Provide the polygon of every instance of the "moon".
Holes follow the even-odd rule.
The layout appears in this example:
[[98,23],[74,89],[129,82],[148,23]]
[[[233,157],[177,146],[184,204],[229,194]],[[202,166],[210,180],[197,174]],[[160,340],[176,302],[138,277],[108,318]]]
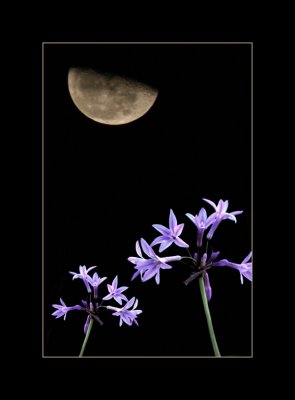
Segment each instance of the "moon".
[[158,94],[158,90],[145,84],[135,80],[116,75],[95,71],[89,68],[70,68],[68,75],[68,86],[71,97],[74,103],[79,110],[88,117],[97,122],[109,125],[119,125],[129,123],[143,116],[153,106]]

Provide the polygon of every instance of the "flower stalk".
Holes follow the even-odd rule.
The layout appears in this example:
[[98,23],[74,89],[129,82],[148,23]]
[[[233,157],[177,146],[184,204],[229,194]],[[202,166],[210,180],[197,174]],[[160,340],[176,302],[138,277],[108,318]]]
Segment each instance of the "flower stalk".
[[79,357],[83,357],[86,346],[89,338],[93,323],[93,319],[91,317],[90,323],[89,323],[87,331],[83,342],[79,356]]
[[202,275],[199,279],[199,285],[205,313],[206,316],[209,333],[215,356],[217,357],[221,357],[220,353],[216,339],[212,322],[211,316],[207,299],[204,281],[204,279]]

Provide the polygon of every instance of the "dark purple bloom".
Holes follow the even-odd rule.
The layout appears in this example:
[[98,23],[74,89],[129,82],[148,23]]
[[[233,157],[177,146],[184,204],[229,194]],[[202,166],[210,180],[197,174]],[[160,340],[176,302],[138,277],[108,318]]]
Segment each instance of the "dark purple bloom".
[[225,259],[223,259],[217,262],[213,262],[213,266],[225,266],[233,268],[238,270],[240,273],[241,284],[243,284],[243,277],[247,278],[250,281],[252,281],[252,262],[248,262],[252,256],[252,250],[248,255],[242,262],[241,264],[233,263]]
[[118,282],[118,276],[116,276],[112,283],[112,285],[107,285],[109,293],[107,296],[103,297],[103,300],[109,300],[113,298],[113,299],[121,305],[122,305],[122,299],[126,301],[128,301],[127,297],[123,294],[121,293],[124,291],[128,289],[129,288],[125,286],[117,288]]
[[52,307],[56,309],[58,309],[51,314],[57,318],[64,316],[64,321],[66,318],[67,312],[73,310],[84,310],[84,308],[78,305],[70,307],[67,307],[61,297],[60,300],[61,304],[53,304]]
[[210,301],[210,300],[212,296],[212,291],[209,279],[209,276],[207,272],[205,271],[203,274],[203,276],[205,288],[207,300]]
[[179,261],[183,257],[179,256],[161,257],[157,256],[151,246],[143,239],[141,239],[141,245],[144,252],[150,258],[146,259],[142,256],[142,254],[138,240],[136,243],[136,251],[139,257],[129,257],[128,260],[132,263],[136,265],[135,268],[137,270],[130,280],[134,280],[140,273],[142,282],[144,282],[154,277],[155,276],[156,283],[159,284],[160,282],[160,269],[170,269],[173,267],[168,264],[168,262]]
[[82,279],[87,289],[88,293],[91,293],[91,289],[89,283],[89,279],[91,279],[88,274],[89,271],[95,268],[98,268],[95,266],[91,267],[87,269],[86,270],[86,266],[79,266],[79,269],[80,273],[72,272],[70,271],[69,273],[73,275],[73,280],[79,278],[77,279]]
[[[107,306],[107,310],[108,309],[115,311],[116,312],[112,314],[120,317],[119,324],[121,327],[124,321],[127,325],[131,326],[134,321],[138,326],[137,317],[137,315],[143,312],[141,311],[143,310],[137,310],[136,308],[138,304],[138,300],[134,297],[131,299],[121,308],[111,306]],[[132,310],[130,308],[133,306]]]
[[[84,334],[86,335],[91,319],[91,315],[90,313],[87,317],[84,327]],[[89,310],[92,314],[94,311],[93,303],[91,302],[90,301]]]
[[197,229],[197,247],[201,247],[202,245],[203,235],[205,230],[214,222],[215,218],[215,213],[211,214],[207,219],[207,213],[205,209],[201,208],[200,212],[194,216],[192,214],[188,213],[185,215],[196,225]]
[[244,211],[236,211],[229,213],[227,212],[228,204],[229,206],[228,200],[224,201],[220,199],[217,206],[213,201],[203,198],[203,200],[207,202],[209,204],[215,209],[215,213],[213,213],[210,217],[210,218],[214,215],[215,219],[207,235],[208,240],[212,239],[212,237],[216,229],[222,220],[229,219],[235,222],[236,223],[237,221],[235,215],[239,215]]
[[[212,296],[212,291],[209,278],[207,271],[209,269],[214,265],[214,260],[219,256],[220,252],[216,251],[217,252],[212,252],[208,260],[208,256],[207,253],[204,253],[201,258],[199,267],[198,271],[192,273],[190,277],[184,281],[184,284],[187,285],[192,281],[201,276],[202,275],[204,279],[204,283],[205,287],[207,300],[210,301],[210,300]],[[199,257],[197,253],[194,254],[194,259],[197,261]]]
[[177,220],[175,215],[172,209],[170,209],[169,222],[169,228],[162,225],[157,224],[151,225],[162,234],[153,240],[155,241],[151,242],[151,246],[161,243],[159,248],[159,252],[161,252],[169,247],[173,243],[180,247],[188,248],[190,246],[182,240],[179,236],[180,236],[184,228],[184,224],[177,225]]
[[107,277],[100,278],[97,273],[98,272],[94,272],[92,279],[89,275],[87,279],[91,286],[93,287],[94,291],[94,299],[97,299],[98,297],[98,287],[103,281],[107,279]]

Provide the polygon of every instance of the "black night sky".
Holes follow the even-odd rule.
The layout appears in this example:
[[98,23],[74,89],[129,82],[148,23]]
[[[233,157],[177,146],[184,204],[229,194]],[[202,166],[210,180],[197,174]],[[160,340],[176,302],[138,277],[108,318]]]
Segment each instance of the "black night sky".
[[[173,208],[179,223],[186,222],[182,239],[195,246],[196,229],[184,214],[189,212],[195,215],[203,205],[210,213],[214,210],[201,199],[208,198],[217,203],[219,199],[229,199],[229,211],[244,210],[237,223],[227,220],[221,223],[212,240],[213,249],[221,251],[221,256],[239,264],[251,250],[251,48],[249,44],[44,44],[44,157],[45,213],[44,236],[45,249],[44,272],[44,356],[78,356],[84,337],[83,330],[86,314],[79,311],[69,312],[66,321],[52,317],[52,303],[58,303],[61,296],[68,306],[78,304],[87,295],[82,280],[73,281],[68,271],[78,271],[79,265],[96,266],[99,275],[108,277],[109,284],[118,273],[120,286],[128,286],[127,297],[137,296],[142,314],[138,317],[139,327],[118,326],[119,319],[108,312],[100,314],[105,325],[94,324],[85,354],[91,356],[213,356],[197,280],[185,288],[183,281],[190,275],[190,268],[180,263],[173,263],[173,270],[161,271],[161,284],[157,286],[154,279],[144,283],[139,280],[129,282],[134,270],[127,258],[135,255],[135,242],[143,236],[149,243],[158,235],[152,224],[168,225],[169,209]],[[67,83],[68,69],[75,66],[87,67],[134,78],[156,87],[160,93],[152,108],[141,118],[126,125],[114,126],[100,124],[88,118],[77,109],[69,94]],[[216,268],[209,271],[213,295],[209,305],[221,354],[225,356],[251,356],[251,285],[247,280],[241,285],[238,271],[228,268]],[[185,250],[172,245],[163,255],[186,255]],[[108,292],[103,285],[100,290],[104,296]]]

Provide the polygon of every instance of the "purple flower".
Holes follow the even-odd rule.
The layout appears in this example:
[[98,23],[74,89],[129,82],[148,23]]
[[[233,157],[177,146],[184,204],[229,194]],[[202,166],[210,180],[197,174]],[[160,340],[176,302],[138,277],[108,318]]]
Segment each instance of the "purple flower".
[[179,238],[184,228],[184,224],[177,225],[177,220],[175,215],[172,209],[170,209],[169,222],[169,228],[162,225],[156,224],[152,225],[155,229],[159,231],[162,235],[155,238],[151,245],[152,246],[161,243],[159,248],[159,252],[161,252],[169,247],[173,243],[180,247],[188,248],[190,246],[183,241],[183,240]]
[[73,278],[73,280],[79,278],[77,279],[82,279],[87,289],[88,293],[91,293],[91,289],[89,283],[89,278],[91,279],[88,274],[89,271],[97,267],[95,266],[91,267],[87,269],[86,270],[86,266],[79,266],[79,269],[80,273],[72,272],[70,271],[69,273],[74,275]]
[[228,200],[224,201],[220,199],[217,206],[213,201],[203,198],[203,200],[207,202],[209,204],[215,209],[215,213],[214,213],[209,217],[210,219],[213,215],[215,218],[215,220],[212,225],[207,235],[207,240],[211,240],[214,233],[216,229],[222,220],[228,219],[232,220],[236,223],[237,221],[235,215],[239,215],[244,211],[236,211],[229,213],[228,214],[227,209],[229,204]]
[[[138,304],[138,300],[134,297],[128,301],[122,308],[113,307],[111,306],[107,306],[107,309],[113,310],[116,312],[112,314],[120,317],[119,324],[121,327],[124,321],[127,325],[131,326],[134,321],[138,326],[138,323],[136,319],[138,314],[142,313],[142,310],[137,310],[136,308]],[[133,306],[131,310],[129,309]]]
[[117,302],[121,305],[122,305],[122,299],[126,301],[128,301],[127,297],[123,294],[121,293],[124,291],[128,289],[129,288],[125,286],[117,288],[118,282],[118,276],[116,276],[112,283],[112,285],[107,285],[109,293],[107,296],[103,297],[103,300],[109,300],[113,298]]
[[213,262],[213,266],[225,266],[233,268],[238,270],[240,273],[241,284],[243,284],[243,277],[247,278],[250,281],[252,281],[252,262],[248,262],[252,256],[252,250],[248,255],[242,262],[241,264],[233,263],[225,259],[223,259],[217,262]]
[[93,287],[94,291],[94,299],[97,299],[98,297],[98,286],[108,277],[99,278],[99,277],[97,273],[98,272],[94,272],[92,279],[89,275],[87,279],[91,286]]
[[201,208],[200,212],[199,210],[199,216],[197,213],[194,217],[192,214],[188,213],[185,215],[195,224],[197,228],[197,247],[201,247],[202,245],[203,235],[205,230],[214,222],[215,218],[215,213],[211,214],[207,219],[207,213],[205,209]]
[[160,282],[160,269],[170,269],[173,267],[167,264],[169,262],[177,261],[181,260],[181,256],[160,257],[156,255],[154,251],[150,245],[143,239],[141,239],[141,245],[144,252],[150,259],[145,259],[142,254],[138,240],[136,243],[136,251],[139,257],[129,257],[128,260],[132,263],[136,265],[135,268],[137,270],[130,280],[134,280],[140,273],[142,282],[144,282],[154,277],[155,276],[156,283],[159,284]]
[[61,304],[53,304],[52,307],[56,309],[58,309],[51,314],[56,317],[56,319],[61,317],[64,316],[64,321],[66,318],[67,312],[73,310],[84,310],[84,308],[78,305],[70,307],[67,307],[61,297],[60,300]]

